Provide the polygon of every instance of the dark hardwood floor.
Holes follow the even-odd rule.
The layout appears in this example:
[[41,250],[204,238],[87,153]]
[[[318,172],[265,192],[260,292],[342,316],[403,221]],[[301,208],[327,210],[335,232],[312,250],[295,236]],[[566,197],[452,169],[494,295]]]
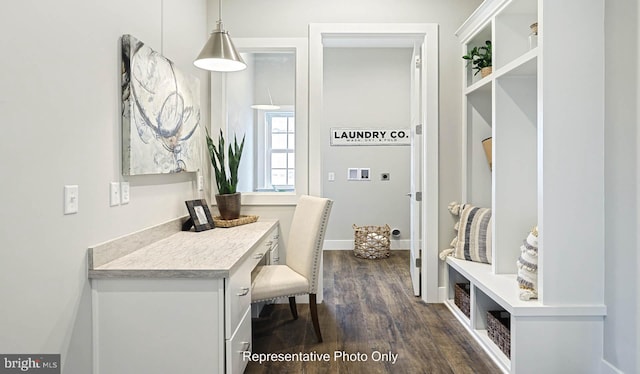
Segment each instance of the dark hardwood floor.
[[[287,303],[269,306],[262,317],[253,321],[253,353],[283,353],[274,359],[261,363],[249,362],[245,373],[432,373],[501,373],[497,367],[443,304],[426,304],[413,295],[411,288],[408,251],[392,251],[391,258],[379,260],[367,260],[355,258],[351,251],[325,251],[324,256],[324,302],[317,307],[324,343],[317,343],[311,322],[307,304],[298,304],[299,320],[293,320]],[[297,354],[307,354],[307,357],[285,357],[286,353]],[[317,356],[327,354],[328,361],[320,360]]]

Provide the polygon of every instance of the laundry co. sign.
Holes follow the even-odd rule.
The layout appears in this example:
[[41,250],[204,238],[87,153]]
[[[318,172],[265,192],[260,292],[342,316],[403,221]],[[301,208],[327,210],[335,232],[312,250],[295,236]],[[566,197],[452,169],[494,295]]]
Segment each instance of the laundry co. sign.
[[389,145],[410,145],[411,142],[410,137],[411,133],[409,128],[394,129],[380,128],[331,128],[331,135],[330,144],[333,146],[340,146],[345,145],[349,146],[368,145],[378,145],[382,146]]

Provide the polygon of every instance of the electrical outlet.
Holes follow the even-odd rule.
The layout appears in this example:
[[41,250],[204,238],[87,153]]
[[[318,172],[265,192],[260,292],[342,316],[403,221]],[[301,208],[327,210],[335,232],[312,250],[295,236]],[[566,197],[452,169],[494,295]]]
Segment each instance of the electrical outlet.
[[111,182],[110,185],[110,206],[116,206],[120,204],[120,183],[118,182]]
[[121,182],[120,184],[121,190],[120,201],[121,199],[121,204],[128,204],[130,201],[130,186],[129,182]]

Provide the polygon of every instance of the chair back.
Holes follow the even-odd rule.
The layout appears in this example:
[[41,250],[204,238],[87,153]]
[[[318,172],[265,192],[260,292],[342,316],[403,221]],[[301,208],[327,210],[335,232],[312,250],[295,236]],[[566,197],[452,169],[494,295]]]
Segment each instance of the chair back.
[[309,293],[317,293],[318,279],[321,257],[325,233],[333,201],[325,198],[303,195],[299,200],[294,213],[287,244],[286,264],[294,270],[308,279],[310,287]]

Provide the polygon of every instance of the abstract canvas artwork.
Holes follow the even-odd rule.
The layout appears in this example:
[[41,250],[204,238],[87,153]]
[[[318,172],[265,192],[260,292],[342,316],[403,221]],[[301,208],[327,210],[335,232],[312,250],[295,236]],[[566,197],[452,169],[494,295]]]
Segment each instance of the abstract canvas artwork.
[[122,35],[122,166],[124,175],[134,175],[176,173],[187,171],[196,171],[200,167],[202,147],[199,125],[200,121],[200,94],[199,80],[191,75],[180,72],[172,62],[131,35]]

